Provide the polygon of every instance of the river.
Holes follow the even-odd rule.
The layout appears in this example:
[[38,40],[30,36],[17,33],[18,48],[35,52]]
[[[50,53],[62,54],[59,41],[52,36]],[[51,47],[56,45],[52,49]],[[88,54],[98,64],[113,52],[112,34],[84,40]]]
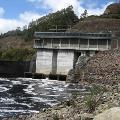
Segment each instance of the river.
[[24,114],[37,113],[45,108],[51,107],[63,101],[70,99],[73,94],[82,94],[86,92],[86,88],[80,85],[74,84],[67,84],[63,81],[50,80],[46,79],[39,79],[21,78],[17,78],[7,79],[0,78],[0,119],[6,117],[7,117]]

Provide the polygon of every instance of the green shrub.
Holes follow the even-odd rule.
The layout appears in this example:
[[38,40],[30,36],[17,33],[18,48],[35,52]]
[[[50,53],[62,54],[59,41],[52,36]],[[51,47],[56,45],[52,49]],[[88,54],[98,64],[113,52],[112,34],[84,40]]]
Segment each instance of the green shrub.
[[100,93],[105,91],[105,89],[99,85],[93,84],[92,87],[91,86],[89,90],[91,95],[95,95],[100,94]]
[[94,97],[95,96],[89,95],[85,97],[85,105],[86,105],[88,110],[90,113],[94,111],[96,107],[96,101]]
[[7,49],[9,50],[2,51],[2,54],[0,51],[0,59],[3,60],[17,61],[25,61],[30,60],[35,53],[36,52],[32,49]]
[[94,109],[96,108],[101,97],[105,90],[104,88],[99,85],[97,85],[93,84],[89,91],[90,91],[90,94],[86,96],[84,100],[85,100],[85,104],[87,108],[90,113],[96,110]]

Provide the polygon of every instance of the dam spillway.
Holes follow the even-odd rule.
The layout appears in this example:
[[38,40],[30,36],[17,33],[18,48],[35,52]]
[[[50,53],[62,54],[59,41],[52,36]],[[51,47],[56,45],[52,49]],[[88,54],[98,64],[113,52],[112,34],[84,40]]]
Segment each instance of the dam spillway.
[[107,50],[111,49],[111,41],[112,37],[111,33],[88,33],[70,32],[35,32],[35,36],[34,47],[37,51],[36,64],[36,73],[51,74],[56,74],[67,75],[68,71],[74,67],[76,62],[77,62],[79,56],[93,56],[96,52],[101,51]]

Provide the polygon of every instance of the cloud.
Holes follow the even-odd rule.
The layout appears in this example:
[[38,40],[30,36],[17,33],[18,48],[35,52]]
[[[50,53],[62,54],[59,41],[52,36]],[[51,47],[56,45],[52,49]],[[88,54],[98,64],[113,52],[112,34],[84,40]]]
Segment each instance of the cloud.
[[14,30],[15,29],[19,26],[23,26],[25,24],[23,22],[15,19],[8,19],[0,18],[0,33],[4,33],[10,30]]
[[1,6],[0,8],[0,17],[2,17],[5,12],[3,8]]
[[0,33],[4,33],[11,30],[14,30],[18,27],[22,27],[29,24],[29,22],[32,22],[30,21],[35,20],[41,17],[43,15],[40,15],[40,14],[29,11],[27,11],[25,12],[20,14],[17,19],[10,19],[0,18]]
[[114,2],[110,2],[105,5],[103,5],[99,8],[94,8],[96,9],[92,8],[88,9],[88,14],[91,15],[98,15],[103,14],[108,5],[112,4]]
[[[108,2],[107,5],[104,4],[100,6],[97,0],[95,0],[93,3],[92,0],[58,0],[60,1],[56,0],[26,0],[36,5],[37,3],[37,8],[39,4],[39,7],[42,7],[46,9],[47,8],[48,10],[48,8],[52,10],[52,12],[54,12],[58,10],[60,10],[69,6],[72,5],[76,14],[79,16],[83,13],[86,8],[88,12],[88,15],[98,15],[102,14],[107,6],[113,2]],[[86,6],[83,6],[83,4],[86,4]]]
[[31,22],[32,20],[36,20],[36,19],[41,17],[44,16],[37,13],[30,11],[29,12],[27,11],[19,15],[19,19],[24,22],[27,23]]

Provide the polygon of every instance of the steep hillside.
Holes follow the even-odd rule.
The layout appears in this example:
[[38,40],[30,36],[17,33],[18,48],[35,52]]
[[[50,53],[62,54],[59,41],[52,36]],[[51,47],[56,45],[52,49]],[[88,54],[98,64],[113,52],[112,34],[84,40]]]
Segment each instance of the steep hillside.
[[119,28],[120,24],[120,19],[104,18],[95,18],[97,19],[93,19],[89,20],[91,19],[87,20],[89,19],[82,21],[81,21],[72,27],[71,31],[75,31],[79,32],[77,31],[84,32],[111,32],[113,36],[112,41],[112,48],[116,48],[118,45],[120,48],[120,26]]
[[33,48],[33,41],[25,42],[23,38],[20,36],[6,36],[8,37],[0,38],[0,50],[4,50],[12,48]]
[[[120,3],[115,3],[108,6],[102,16],[89,16],[84,19],[79,21],[78,17],[75,14],[73,10],[72,6],[70,6],[67,8],[60,11],[55,12],[57,13],[52,13],[42,17],[35,21],[33,21],[29,24],[28,28],[26,28],[22,31],[21,32],[18,28],[16,31],[10,31],[2,36],[0,40],[0,47],[1,49],[16,48],[29,48],[33,47],[33,43],[34,33],[36,31],[56,31],[56,27],[58,28],[57,31],[61,31],[61,29],[64,29],[64,32],[71,24],[72,28],[72,29],[68,31],[90,32],[112,32],[114,39],[113,43],[112,43],[115,48],[116,48],[117,45],[116,45],[118,42],[120,47],[120,8]],[[16,35],[17,34],[19,35]]]
[[87,20],[81,21],[72,27],[72,31],[76,31],[87,32],[106,32],[111,31],[117,34],[119,37],[120,35],[120,34],[118,34],[116,33],[120,32],[120,26],[119,28],[120,24],[120,19],[115,19],[101,18],[97,19],[99,18],[95,19],[93,19],[89,20],[91,19]]
[[106,9],[104,13],[105,14],[120,14],[120,3],[114,3],[110,5],[109,5]]
[[72,27],[71,31],[75,31],[79,32],[77,31],[84,32],[111,32],[113,36],[112,47],[115,48],[118,46],[120,47],[120,26],[119,28],[120,24],[120,3],[114,3],[108,6],[103,14],[99,16],[94,16],[94,15],[86,17],[86,18],[78,23]]
[[76,14],[74,13],[73,8],[72,6],[67,7],[69,8],[63,9],[54,13],[49,14],[40,18],[35,21],[31,21],[33,22],[29,23],[28,28],[26,26],[21,32],[20,28],[15,29],[17,30],[10,31],[0,36],[0,49],[19,48],[29,48],[33,47],[34,32],[37,31],[56,31],[56,27],[58,28],[60,32],[62,28],[62,31],[64,28],[64,31],[69,27],[76,24],[79,20]]
[[45,32],[48,31],[61,31],[61,29],[65,29],[62,31],[65,31],[70,25],[72,26],[76,24],[79,20],[77,15],[74,13],[73,8],[72,6],[67,7],[69,8],[63,9],[54,13],[52,13],[42,17],[39,19],[30,23],[28,29],[24,31],[23,36],[26,41],[32,40],[33,38],[34,32],[37,31]]
[[120,15],[120,3],[114,3],[110,5],[106,8],[106,9],[102,15],[98,16],[89,16],[85,19],[83,21],[79,21],[79,23],[78,23],[72,27],[72,31],[90,32],[107,32],[111,31],[115,36],[120,36],[120,17],[119,19]]
[[100,82],[107,83],[112,82],[113,84],[113,81],[116,82],[119,80],[120,80],[120,49],[118,50],[119,49],[115,49],[113,50],[100,52],[93,57],[91,58],[90,59],[87,64],[83,67],[81,68],[83,69],[79,69],[79,66],[76,66],[75,73],[75,77],[77,81],[84,80],[90,82],[96,81],[102,83]]

